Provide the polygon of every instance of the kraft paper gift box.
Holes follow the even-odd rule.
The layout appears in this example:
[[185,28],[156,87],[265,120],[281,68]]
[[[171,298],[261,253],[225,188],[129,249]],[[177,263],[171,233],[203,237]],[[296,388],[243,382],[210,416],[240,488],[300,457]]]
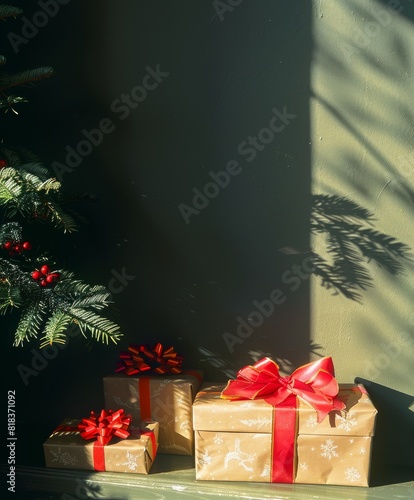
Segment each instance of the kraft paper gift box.
[[190,455],[194,454],[194,435],[192,421],[192,403],[202,381],[202,371],[185,371],[180,374],[126,376],[122,374],[114,374],[103,378],[104,394],[106,407],[117,407],[122,408],[128,413],[132,415],[132,423],[147,419],[159,422],[159,432],[159,453]]
[[[374,407],[363,385],[340,384],[337,401],[344,403],[344,410],[332,410],[318,424],[318,417],[314,408],[300,398],[296,398],[298,406],[294,410],[294,426],[290,428],[283,414],[263,399],[247,400],[228,400],[221,397],[224,385],[209,385],[203,387],[196,397],[193,406],[193,414],[195,433],[196,479],[201,480],[274,482],[362,486],[368,486],[370,466],[371,444],[377,411]],[[292,454],[283,449],[283,440],[291,440]],[[278,436],[282,450],[278,456],[278,445],[274,441],[275,435],[274,426],[278,429]]]
[[86,440],[81,436],[78,426],[80,419],[65,419],[53,432],[43,445],[46,467],[55,468],[91,470],[131,473],[148,474],[156,456],[159,424],[155,422],[142,423],[140,427],[133,427],[128,429],[130,435],[125,440],[114,436],[107,445],[102,446],[95,440]]

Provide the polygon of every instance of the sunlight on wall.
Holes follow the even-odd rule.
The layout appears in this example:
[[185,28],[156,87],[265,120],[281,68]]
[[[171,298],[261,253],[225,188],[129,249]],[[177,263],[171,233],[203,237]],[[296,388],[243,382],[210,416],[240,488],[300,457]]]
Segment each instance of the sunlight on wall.
[[[387,2],[367,1],[363,2],[331,0],[314,2],[314,53],[311,78],[312,93],[311,98],[312,176],[312,192],[338,195],[349,198],[372,213],[375,219],[373,228],[414,248],[412,225],[414,213],[414,81],[411,75],[414,64],[414,31],[412,6],[395,0]],[[407,261],[403,263],[405,275],[390,274],[373,262],[365,266],[372,276],[371,287],[361,291],[362,304],[323,289],[316,278],[312,280],[311,339],[321,346],[321,354],[333,356],[338,379],[342,381],[353,381],[355,377],[361,377],[409,394],[413,394],[412,371],[414,355],[414,337],[413,264]],[[323,234],[313,238],[313,248],[320,255],[329,258]]]

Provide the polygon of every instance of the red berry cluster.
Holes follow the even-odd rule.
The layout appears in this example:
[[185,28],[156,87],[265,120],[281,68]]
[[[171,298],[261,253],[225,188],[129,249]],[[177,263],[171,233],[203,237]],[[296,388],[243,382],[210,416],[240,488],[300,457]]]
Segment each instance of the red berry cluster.
[[3,245],[3,249],[8,250],[10,256],[12,256],[16,254],[20,254],[24,251],[31,250],[32,246],[30,242],[26,241],[22,243],[18,241],[6,241]]
[[50,272],[50,269],[48,265],[44,265],[38,270],[34,270],[31,274],[32,278],[40,283],[40,286],[44,287],[48,287],[58,282],[60,278],[60,273],[56,272]]
[[0,160],[0,170],[8,166],[8,164],[7,160],[1,159]]

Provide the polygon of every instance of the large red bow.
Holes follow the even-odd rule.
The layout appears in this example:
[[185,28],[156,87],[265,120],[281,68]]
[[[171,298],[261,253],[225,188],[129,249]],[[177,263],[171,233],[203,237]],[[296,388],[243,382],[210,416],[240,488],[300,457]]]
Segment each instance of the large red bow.
[[115,371],[124,373],[127,375],[135,375],[140,373],[149,372],[160,374],[172,373],[177,374],[182,372],[182,367],[183,357],[177,354],[173,346],[165,349],[161,343],[157,343],[151,348],[147,345],[139,345],[131,344],[126,351],[122,351]]
[[289,376],[281,377],[279,373],[279,366],[269,358],[263,358],[252,366],[246,366],[239,371],[236,380],[230,380],[221,394],[221,398],[234,400],[255,399],[261,398],[273,406],[276,406],[284,401],[291,395],[295,395],[307,402],[317,411],[319,422],[323,420],[328,413],[333,410],[341,410],[345,408],[345,403],[336,399],[339,389],[338,384],[334,376],[334,369],[332,359],[328,356],[310,363],[298,368]]
[[116,411],[109,410],[107,411],[102,410],[99,416],[96,416],[92,410],[89,418],[83,418],[81,422],[78,425],[81,437],[87,440],[95,438],[99,444],[104,446],[109,443],[113,436],[116,436],[125,439],[131,434],[127,431],[131,421],[131,415],[125,415],[123,408]]

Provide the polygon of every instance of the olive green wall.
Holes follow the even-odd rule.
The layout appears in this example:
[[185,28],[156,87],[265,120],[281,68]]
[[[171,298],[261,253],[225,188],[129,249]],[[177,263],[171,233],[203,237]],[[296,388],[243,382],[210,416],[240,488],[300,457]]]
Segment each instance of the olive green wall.
[[[369,288],[360,291],[360,302],[325,289],[319,277],[310,277],[314,262],[311,251],[332,263],[325,230],[315,222],[318,195],[336,195],[338,204],[347,196],[374,215],[373,229],[413,247],[409,223],[413,202],[411,79],[412,8],[387,14],[376,36],[354,39],[372,20],[372,12],[387,10],[386,3],[326,2],[255,0],[224,2],[230,8],[220,11],[220,3],[203,0],[168,0],[70,1],[14,55],[10,43],[5,52],[16,67],[52,64],[57,76],[29,91],[31,99],[15,122],[8,118],[6,135],[20,139],[54,167],[68,190],[96,193],[99,203],[79,208],[89,221],[77,235],[51,238],[39,229],[43,242],[59,253],[67,266],[91,282],[106,284],[113,294],[124,336],[119,346],[100,346],[74,336],[63,350],[38,351],[36,341],[22,349],[6,348],[2,355],[9,363],[10,384],[18,393],[22,464],[43,463],[41,443],[63,417],[82,415],[103,404],[101,378],[112,371],[118,352],[132,342],[173,344],[185,357],[187,367],[204,369],[207,379],[225,381],[244,365],[267,355],[278,361],[285,375],[301,364],[324,354],[333,356],[339,381],[365,380],[384,409],[380,444],[388,462],[413,464],[402,436],[383,432],[391,406],[404,426],[412,425],[412,342],[414,311],[410,304],[411,265],[403,262],[404,275],[385,272],[373,262],[367,265]],[[354,289],[350,267],[332,271],[331,279],[341,276],[344,292]],[[31,2],[15,2],[23,7],[30,20],[39,8]],[[344,230],[348,215],[337,218],[334,232]],[[85,152],[80,161],[66,156],[71,149]],[[92,132],[97,144],[89,149],[83,142]],[[22,31],[21,19],[8,24],[15,33]],[[388,251],[383,246],[376,257],[384,265]],[[36,421],[37,435],[30,432],[29,421]],[[6,328],[9,345],[12,340],[12,324]]]
[[[414,86],[412,76],[413,62],[413,8],[409,2],[341,1],[315,2],[313,13],[314,45],[311,68],[312,95],[310,101],[312,149],[312,192],[333,194],[350,199],[371,212],[374,229],[414,248],[413,225],[414,177],[413,132],[413,104]],[[388,273],[380,257],[381,268],[373,260],[366,268],[372,276],[367,280],[368,288],[362,292],[360,302],[326,292],[320,285],[320,281],[312,278],[311,299],[311,339],[322,347],[322,353],[333,356],[338,380],[353,380],[357,377],[373,382],[370,386],[381,412],[379,424],[387,422],[387,452],[396,462],[413,464],[412,452],[406,447],[407,429],[413,429],[414,389],[413,380],[414,341],[413,263],[399,259],[402,264],[401,274]],[[326,232],[313,237],[314,249],[330,261],[332,257],[327,251]],[[394,421],[388,417],[394,413]]]

